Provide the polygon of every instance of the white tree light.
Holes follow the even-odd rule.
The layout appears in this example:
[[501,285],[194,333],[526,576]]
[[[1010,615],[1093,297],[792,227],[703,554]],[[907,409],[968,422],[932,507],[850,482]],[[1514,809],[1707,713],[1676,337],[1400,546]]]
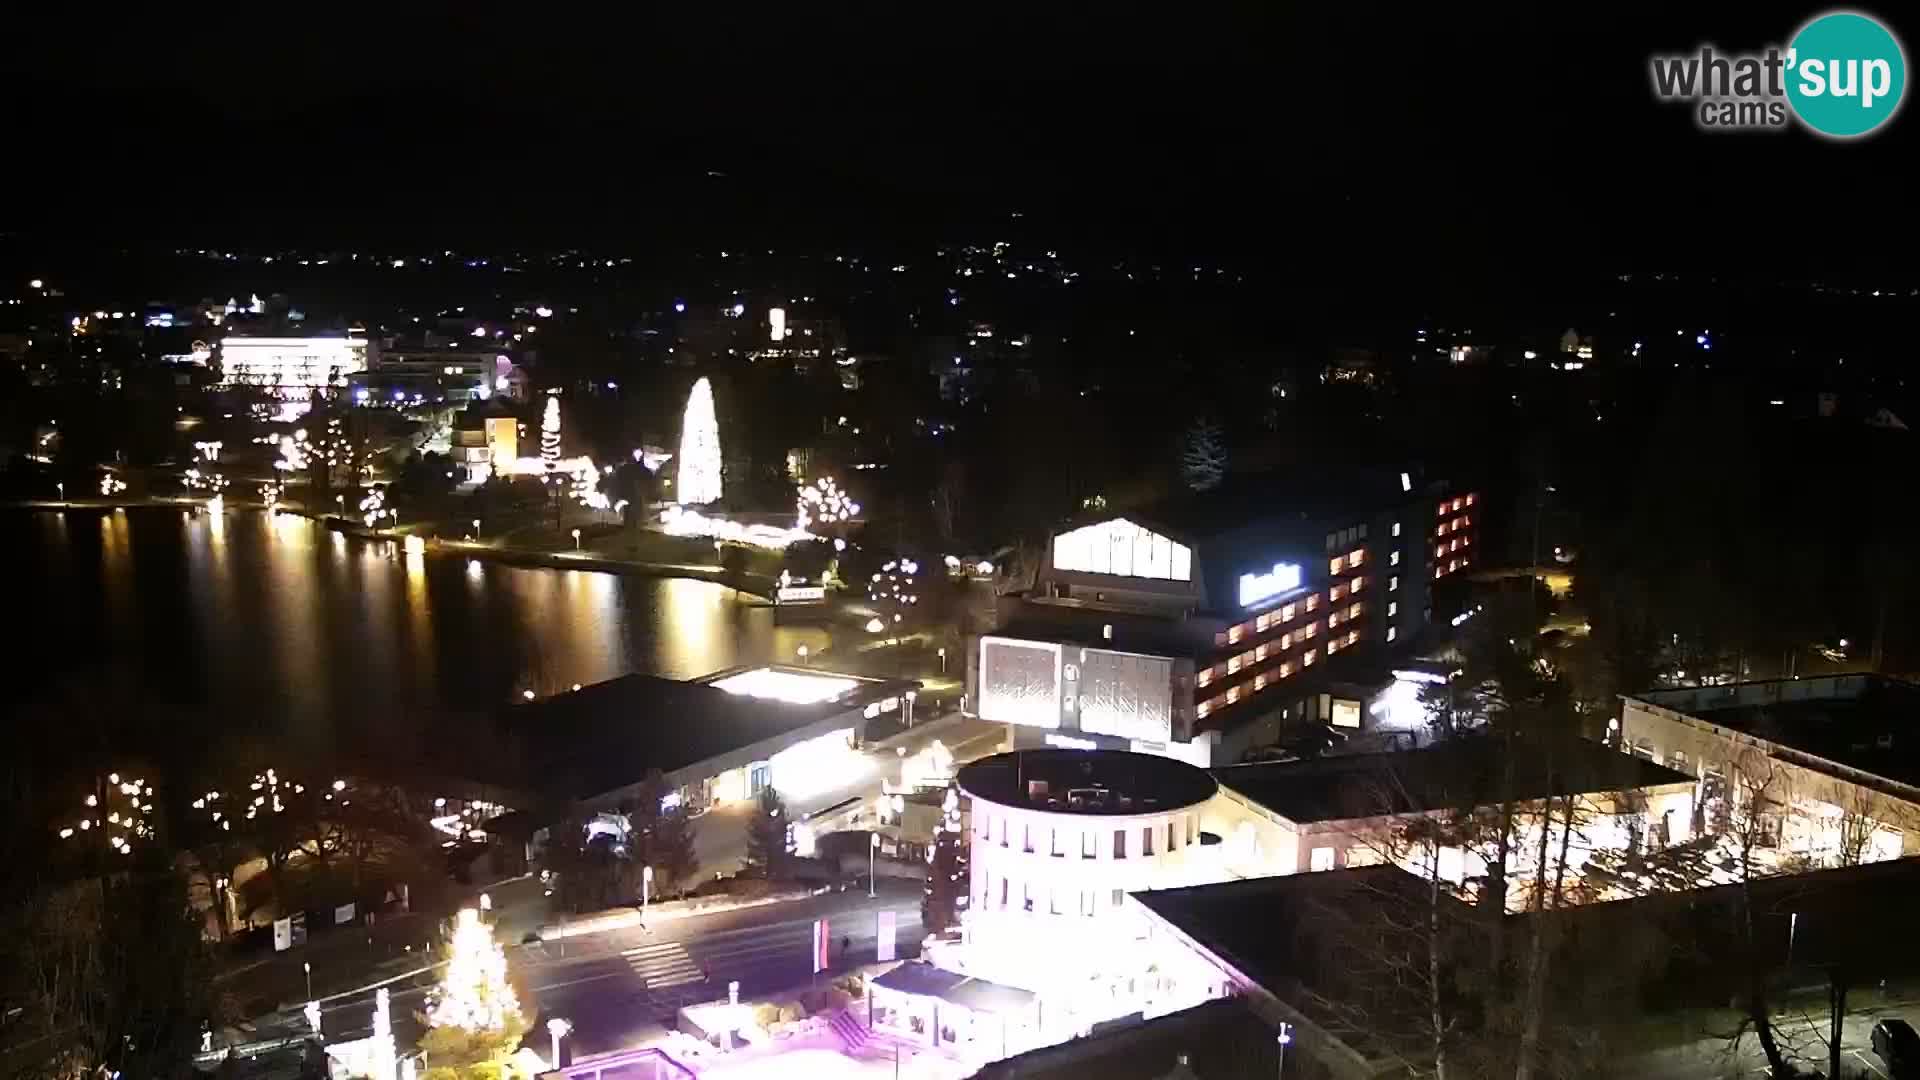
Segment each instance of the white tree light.
[[453,936],[447,968],[427,1015],[433,1027],[453,1027],[476,1033],[502,1031],[521,1023],[520,1004],[507,976],[507,958],[474,908],[461,909]]
[[831,477],[824,477],[815,483],[800,486],[796,499],[796,529],[809,530],[815,523],[828,524],[843,522],[857,515],[861,507],[849,498]]
[[541,428],[540,455],[549,471],[557,467],[561,452],[561,420],[559,398],[554,395],[549,395],[543,416]]
[[704,505],[719,501],[722,495],[721,448],[710,380],[702,376],[693,386],[685,412],[678,458],[679,466],[677,501],[685,505]]

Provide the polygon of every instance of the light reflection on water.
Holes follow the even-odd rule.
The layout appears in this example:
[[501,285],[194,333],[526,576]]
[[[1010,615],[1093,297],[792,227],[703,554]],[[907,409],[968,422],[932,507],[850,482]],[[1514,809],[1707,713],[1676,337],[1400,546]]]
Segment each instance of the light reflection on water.
[[218,517],[165,510],[0,514],[0,539],[24,554],[23,609],[48,613],[22,653],[23,699],[55,693],[61,685],[114,676],[150,700],[179,706],[210,738],[251,730],[348,750],[390,745],[395,753],[417,753],[531,689],[543,694],[640,670],[684,679],[738,664],[790,660],[799,642],[821,649],[822,631],[774,627],[771,610],[711,583],[515,567],[452,556],[408,556],[395,545],[349,539],[304,519],[239,509]]

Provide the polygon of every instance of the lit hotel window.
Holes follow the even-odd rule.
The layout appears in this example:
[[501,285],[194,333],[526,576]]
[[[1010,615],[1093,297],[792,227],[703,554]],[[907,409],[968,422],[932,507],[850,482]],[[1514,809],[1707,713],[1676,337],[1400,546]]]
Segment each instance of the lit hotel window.
[[1390,626],[1387,631],[1386,640],[1389,642],[1393,642],[1397,636],[1397,627]]
[[1326,652],[1330,657],[1338,652],[1343,643],[1338,639],[1332,639],[1327,643]]
[[1470,493],[1465,498],[1464,504],[1469,507],[1474,504],[1475,496],[1474,494]]
[[1448,552],[1444,544],[1436,545],[1434,553],[1436,558],[1443,556]]
[[1348,562],[1350,567],[1359,567],[1364,560],[1365,548],[1355,550],[1348,555]]
[[1255,619],[1255,633],[1263,633],[1267,631],[1270,625],[1270,614],[1262,613]]
[[1290,677],[1295,671],[1291,662],[1283,662],[1280,666],[1278,673],[1280,678],[1285,678]]
[[1280,618],[1283,623],[1290,621],[1295,617],[1296,613],[1295,605],[1291,604],[1287,604],[1280,609]]
[[1319,605],[1320,599],[1319,594],[1314,594],[1307,597],[1305,604],[1305,610],[1309,612],[1316,611]]
[[1319,629],[1319,622],[1315,622],[1306,624],[1299,632],[1299,637],[1303,640],[1311,639],[1316,635]]
[[1243,625],[1237,624],[1227,630],[1227,642],[1230,644],[1237,644],[1241,639],[1243,635]]
[[1253,683],[1253,690],[1258,691],[1262,690],[1266,687],[1267,678],[1265,674],[1257,674]]
[[1263,661],[1267,658],[1269,647],[1268,643],[1262,643],[1256,647],[1253,654],[1255,662],[1259,662]]
[[1241,659],[1238,654],[1229,658],[1226,665],[1227,673],[1231,675],[1237,673],[1241,667]]
[[1363,577],[1356,577],[1350,583],[1349,590],[1352,594],[1363,590],[1366,579]]
[[1279,647],[1283,651],[1291,647],[1293,640],[1293,634],[1290,632],[1282,635],[1279,642]]
[[1397,550],[1390,553],[1390,565],[1398,566],[1402,554]]
[[1310,667],[1317,661],[1317,650],[1309,650],[1302,656],[1302,663],[1303,667]]
[[1329,615],[1327,622],[1330,629],[1338,626],[1342,620],[1342,614],[1338,610]]
[[1345,567],[1345,556],[1335,556],[1330,562],[1330,574],[1339,574]]
[[1389,586],[1389,591],[1397,591],[1399,579],[1397,575],[1390,577]]
[[1213,681],[1214,673],[1212,667],[1203,669],[1196,674],[1196,685],[1202,687],[1209,685]]
[[1399,537],[1402,533],[1402,524],[1397,521],[1393,523],[1391,535],[1394,537]]
[[1443,518],[1447,516],[1450,511],[1449,504],[1445,501],[1438,503],[1436,516]]
[[1347,617],[1350,620],[1359,618],[1363,610],[1363,605],[1359,603],[1354,603],[1348,608]]
[[1343,585],[1334,585],[1329,592],[1329,600],[1332,602],[1337,602],[1346,596],[1346,587]]
[[1200,702],[1196,707],[1196,718],[1206,718],[1212,710],[1212,701]]

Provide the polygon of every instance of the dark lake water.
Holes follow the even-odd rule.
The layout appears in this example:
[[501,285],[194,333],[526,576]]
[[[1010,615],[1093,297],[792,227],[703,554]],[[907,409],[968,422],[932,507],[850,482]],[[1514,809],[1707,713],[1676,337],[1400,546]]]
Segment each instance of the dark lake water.
[[511,567],[454,556],[407,556],[395,545],[350,539],[304,519],[243,510],[212,517],[168,508],[122,511],[0,512],[0,550],[11,557],[13,613],[5,706],[19,715],[34,701],[130,700],[192,744],[250,732],[315,753],[386,754],[417,760],[479,733],[487,718],[529,689],[544,694],[634,671],[688,678],[737,664],[790,658],[803,641],[818,651],[827,639],[822,630],[775,626],[771,609],[726,587],[703,582]]

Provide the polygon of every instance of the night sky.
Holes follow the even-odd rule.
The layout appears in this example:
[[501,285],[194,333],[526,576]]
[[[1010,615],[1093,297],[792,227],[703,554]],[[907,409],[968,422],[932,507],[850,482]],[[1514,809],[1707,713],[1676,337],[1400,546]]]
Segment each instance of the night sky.
[[1362,275],[1445,276],[1462,268],[1525,275],[1572,261],[1635,268],[1813,261],[1832,273],[1899,265],[1912,248],[1913,115],[1862,144],[1826,144],[1804,133],[1707,136],[1648,91],[1647,53],[1779,43],[1818,9],[1745,4],[1722,11],[1584,5],[1574,17],[1539,4],[1500,13],[1445,5],[1269,5],[1157,8],[1144,18],[1086,5],[986,19],[974,5],[682,6],[681,17],[604,21],[523,5],[343,17],[328,7],[217,7],[194,17],[149,13],[137,21],[29,23],[0,64],[10,120],[12,188],[0,226],[20,232],[168,241],[380,241],[572,243],[828,243],[969,236],[1016,221],[1056,237],[1117,250],[1197,249]]

